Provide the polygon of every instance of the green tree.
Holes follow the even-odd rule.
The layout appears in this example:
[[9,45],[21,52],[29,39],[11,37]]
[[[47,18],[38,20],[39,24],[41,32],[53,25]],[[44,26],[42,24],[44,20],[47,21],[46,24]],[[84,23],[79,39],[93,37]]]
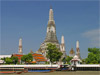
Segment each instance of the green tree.
[[66,57],[64,57],[63,56],[62,61],[65,65],[67,61],[66,62]]
[[28,57],[26,56],[28,55],[24,55],[21,57],[21,61],[22,61],[26,63]]
[[66,55],[66,60],[68,64],[70,64],[70,60],[71,61],[73,57],[67,56]]
[[8,64],[12,64],[13,63],[12,59],[7,57],[6,59],[5,57],[5,63]]
[[60,52],[58,48],[57,49],[56,45],[54,45],[50,43],[46,45],[48,46],[47,49],[47,58],[49,58],[51,63],[59,61],[60,57],[61,59],[62,53],[63,52]]
[[18,63],[18,57],[12,56],[11,58],[14,64]]
[[84,58],[83,60],[82,58],[82,64],[85,64],[86,63]]
[[28,56],[28,61],[29,63],[33,61],[33,57],[31,53],[29,53]]
[[5,57],[3,58],[0,59],[5,61]]
[[100,62],[100,48],[88,48],[88,53],[89,51],[88,56],[85,60],[86,64],[99,64]]
[[22,62],[23,61],[26,63],[31,63],[33,61],[33,57],[31,53],[30,53],[26,55],[23,55],[21,58]]
[[11,58],[5,57],[7,58],[3,58],[0,60],[4,60],[6,64],[16,64],[18,61],[18,57],[12,56]]

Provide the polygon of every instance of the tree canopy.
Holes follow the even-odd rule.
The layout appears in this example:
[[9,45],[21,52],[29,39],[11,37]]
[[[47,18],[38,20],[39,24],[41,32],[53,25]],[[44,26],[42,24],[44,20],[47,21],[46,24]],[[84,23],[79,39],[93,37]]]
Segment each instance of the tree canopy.
[[69,63],[70,65],[70,61],[71,61],[73,57],[67,56],[66,55],[66,59],[65,59],[68,65]]
[[99,64],[100,62],[100,48],[88,48],[88,53],[89,51],[88,56],[85,60],[86,64]]
[[6,64],[16,64],[18,61],[18,57],[13,56],[10,58],[7,57],[2,59],[3,60],[4,60]]
[[33,57],[31,53],[28,53],[30,54],[25,55],[24,54],[21,58],[21,60],[26,63],[31,63],[33,61]]
[[61,53],[60,50],[56,47],[57,46],[50,43],[46,45],[48,46],[47,49],[47,58],[51,60],[50,61],[51,63],[59,61],[59,60],[63,54],[62,55],[62,51]]
[[7,57],[6,59],[5,57],[5,63],[8,64],[12,64],[13,62],[13,60],[12,59]]
[[16,64],[18,61],[18,57],[12,56],[11,58],[13,63]]

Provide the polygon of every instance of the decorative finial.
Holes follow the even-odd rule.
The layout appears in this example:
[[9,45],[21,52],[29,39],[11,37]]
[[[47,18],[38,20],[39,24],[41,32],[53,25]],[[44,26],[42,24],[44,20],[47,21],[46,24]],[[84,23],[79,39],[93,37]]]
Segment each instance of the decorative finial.
[[52,6],[50,6],[50,9],[52,9]]
[[34,53],[31,49],[30,53],[33,54]]
[[49,15],[49,21],[54,21],[53,16],[53,11],[52,6],[50,6]]

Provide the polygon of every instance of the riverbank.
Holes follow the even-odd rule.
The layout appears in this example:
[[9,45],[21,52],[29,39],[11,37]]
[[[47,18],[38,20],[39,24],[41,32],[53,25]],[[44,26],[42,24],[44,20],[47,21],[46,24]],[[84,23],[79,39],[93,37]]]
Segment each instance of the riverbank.
[[[33,72],[29,73],[23,73],[19,75],[99,75],[100,75],[100,71],[65,71],[67,72],[63,71],[65,72],[58,71],[54,71],[56,72],[44,73],[33,73],[35,72],[31,73]],[[9,74],[11,75],[17,75],[19,74]],[[8,74],[4,74],[7,75],[8,75]]]

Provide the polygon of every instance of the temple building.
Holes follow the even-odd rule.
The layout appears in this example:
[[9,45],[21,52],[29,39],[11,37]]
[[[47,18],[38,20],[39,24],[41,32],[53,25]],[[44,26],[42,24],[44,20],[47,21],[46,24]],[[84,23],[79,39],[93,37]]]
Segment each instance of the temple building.
[[81,59],[79,46],[79,41],[76,41],[76,55],[77,55],[79,59]]
[[[40,45],[40,47],[38,51],[37,50],[35,54],[31,49],[31,53],[30,51],[31,55],[32,53],[33,59],[32,63],[42,64],[46,64],[44,63],[48,61],[47,57],[46,59],[47,48],[47,44],[51,43],[52,44],[56,45],[56,46],[59,50],[59,51],[63,53],[63,54],[60,60],[59,60],[61,64],[63,58],[66,58],[66,51],[64,36],[61,37],[61,45],[59,42],[57,38],[56,31],[56,27],[54,18],[53,14],[53,10],[54,9],[50,8],[49,13],[49,18],[47,26],[47,30],[46,35],[44,42]],[[79,58],[80,59],[81,59],[79,45],[79,41],[77,41],[76,44],[76,55],[75,52],[72,47],[69,54],[70,57],[74,57],[73,58],[71,62],[74,64],[76,64],[80,62]],[[23,53],[22,42],[22,38],[20,38],[19,41],[18,53],[17,54],[7,55],[3,55],[5,56],[0,55],[0,62],[3,63],[3,61],[1,61],[1,58],[9,57],[14,56],[18,57],[18,62],[21,63],[21,61],[22,63],[21,58],[24,54]],[[77,58],[77,62],[75,62],[76,60]]]
[[47,44],[50,43],[55,44],[57,48],[61,49],[60,48],[60,45],[57,39],[56,32],[56,28],[54,19],[53,14],[53,10],[54,9],[50,8],[49,15],[49,19],[47,27],[47,32],[46,37],[43,43],[41,44],[39,49],[38,52],[44,54],[42,55],[46,56],[46,52]]
[[22,58],[23,54],[12,54],[12,56],[17,57],[18,57],[18,61],[21,65],[22,60],[21,62],[21,56]]
[[41,64],[45,64],[47,61],[45,57],[41,54],[33,53],[33,55],[32,53],[33,59],[32,63]]
[[[61,45],[59,42],[57,38],[56,31],[56,27],[54,18],[53,14],[53,10],[54,9],[50,8],[49,13],[49,18],[47,26],[47,30],[46,35],[44,42],[40,45],[40,47],[38,51],[37,50],[35,54],[31,49],[31,52],[29,52],[33,54],[33,57],[36,62],[36,63],[40,64],[39,63],[44,63],[49,59],[46,58],[47,48],[47,44],[51,43],[52,44],[56,45],[56,46],[59,50],[59,51],[63,53],[63,54],[60,60],[63,60],[61,59],[66,58],[66,54],[65,43],[64,36],[61,37]],[[23,53],[22,48],[22,38],[20,38],[19,41],[19,47],[18,54],[21,55]],[[77,41],[76,44],[76,54],[80,60],[80,52],[79,45],[79,41]],[[75,56],[75,52],[72,47],[69,54],[70,57],[74,57]],[[42,56],[43,58],[44,59],[41,58]],[[19,58],[20,60],[20,57]],[[39,59],[39,62],[38,61]]]
[[[37,53],[34,53],[31,49],[31,52],[30,52],[33,56],[34,60],[33,58],[33,64],[34,62],[40,64],[41,63],[42,64],[49,60],[49,59],[46,58],[47,48],[47,44],[51,43],[52,44],[56,45],[56,46],[59,50],[59,51],[63,53],[63,54],[60,60],[59,60],[61,64],[63,58],[66,58],[66,54],[65,43],[64,36],[61,37],[61,45],[59,42],[57,38],[56,31],[56,27],[53,13],[53,9],[51,8],[50,7],[49,14],[49,18],[47,26],[46,36],[44,41],[40,46],[39,50],[35,52]],[[69,56],[72,57],[73,57],[72,63],[75,57],[75,61],[76,59],[76,55],[78,59],[81,59],[80,55],[79,42],[80,41],[76,41],[76,53],[73,49],[72,47],[69,53]],[[21,57],[23,52],[22,49],[22,38],[20,38],[19,41],[19,47],[18,54],[14,56],[18,56],[19,60],[20,63],[20,59]]]
[[61,42],[60,49],[63,54],[62,58],[65,57],[66,57],[66,53],[65,46],[64,36],[61,37]]
[[70,57],[74,57],[75,56],[75,52],[72,47],[69,54]]
[[76,54],[71,61],[71,65],[79,65],[81,61]]
[[24,53],[22,51],[22,38],[20,38],[19,41],[19,48],[18,53],[20,54]]
[[[45,63],[47,60],[46,59],[42,54],[32,53],[33,59],[34,60],[30,63],[39,64],[45,64]],[[23,54],[12,54],[12,56],[18,57],[18,61],[20,64],[24,62],[21,61],[21,56],[22,58]]]

